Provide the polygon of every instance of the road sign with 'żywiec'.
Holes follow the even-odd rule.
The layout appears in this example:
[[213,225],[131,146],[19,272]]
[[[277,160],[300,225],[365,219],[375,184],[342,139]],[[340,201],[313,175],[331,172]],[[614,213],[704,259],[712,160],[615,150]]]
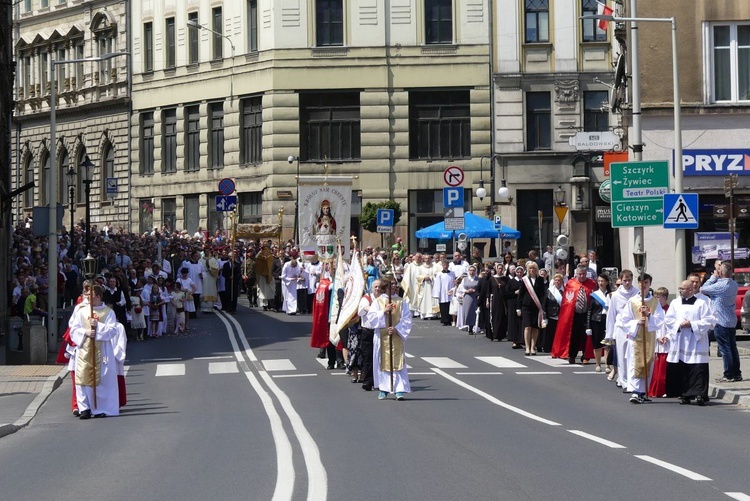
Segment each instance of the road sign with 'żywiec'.
[[668,161],[640,161],[638,162],[620,162],[611,164],[612,228],[625,227],[661,226],[663,222],[663,196],[669,192],[669,172]]

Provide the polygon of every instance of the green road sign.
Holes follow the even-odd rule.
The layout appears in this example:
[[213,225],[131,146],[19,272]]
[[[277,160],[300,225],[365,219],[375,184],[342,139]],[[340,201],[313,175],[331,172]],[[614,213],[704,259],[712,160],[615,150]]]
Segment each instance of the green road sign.
[[612,227],[660,226],[663,222],[663,195],[669,193],[669,167],[667,161],[642,161],[640,162],[627,162],[611,163]]

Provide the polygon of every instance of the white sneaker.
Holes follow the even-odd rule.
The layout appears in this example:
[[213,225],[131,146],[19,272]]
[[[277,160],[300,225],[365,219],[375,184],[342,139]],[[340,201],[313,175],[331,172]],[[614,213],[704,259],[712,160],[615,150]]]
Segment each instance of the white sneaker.
[[602,372],[602,370],[601,366],[596,366],[595,371],[595,372],[600,373]]

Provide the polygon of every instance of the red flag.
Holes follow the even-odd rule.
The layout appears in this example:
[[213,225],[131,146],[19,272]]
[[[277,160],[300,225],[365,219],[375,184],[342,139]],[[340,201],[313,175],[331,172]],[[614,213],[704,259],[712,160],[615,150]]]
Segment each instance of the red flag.
[[[613,9],[605,4],[601,2],[597,2],[598,4],[597,15],[604,15],[608,16],[613,14]],[[601,30],[607,30],[608,24],[609,21],[602,19],[598,20],[598,28]]]

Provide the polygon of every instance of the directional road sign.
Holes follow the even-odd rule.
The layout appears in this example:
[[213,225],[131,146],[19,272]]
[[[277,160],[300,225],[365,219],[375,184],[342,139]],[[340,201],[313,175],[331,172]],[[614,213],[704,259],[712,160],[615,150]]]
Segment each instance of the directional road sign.
[[236,188],[235,183],[231,178],[224,178],[219,181],[218,187],[220,195],[232,195],[235,191]]
[[393,233],[395,212],[393,209],[385,209],[381,208],[377,210],[376,219],[377,233]]
[[666,229],[698,229],[698,224],[699,202],[697,193],[675,193],[671,194],[665,194],[663,199],[664,215],[663,227]]
[[663,196],[669,192],[669,174],[668,161],[641,161],[639,162],[623,162],[611,164],[612,200],[612,227],[626,227],[659,226],[663,225]]
[[237,206],[237,196],[216,196],[216,212],[230,212],[235,210]]
[[443,204],[444,208],[458,208],[456,207],[464,208],[464,189],[460,187],[456,188],[449,188],[445,187],[447,188],[443,188]]
[[464,177],[464,171],[460,167],[456,166],[449,166],[444,172],[443,176],[445,184],[451,187],[455,187],[459,186],[463,183]]

